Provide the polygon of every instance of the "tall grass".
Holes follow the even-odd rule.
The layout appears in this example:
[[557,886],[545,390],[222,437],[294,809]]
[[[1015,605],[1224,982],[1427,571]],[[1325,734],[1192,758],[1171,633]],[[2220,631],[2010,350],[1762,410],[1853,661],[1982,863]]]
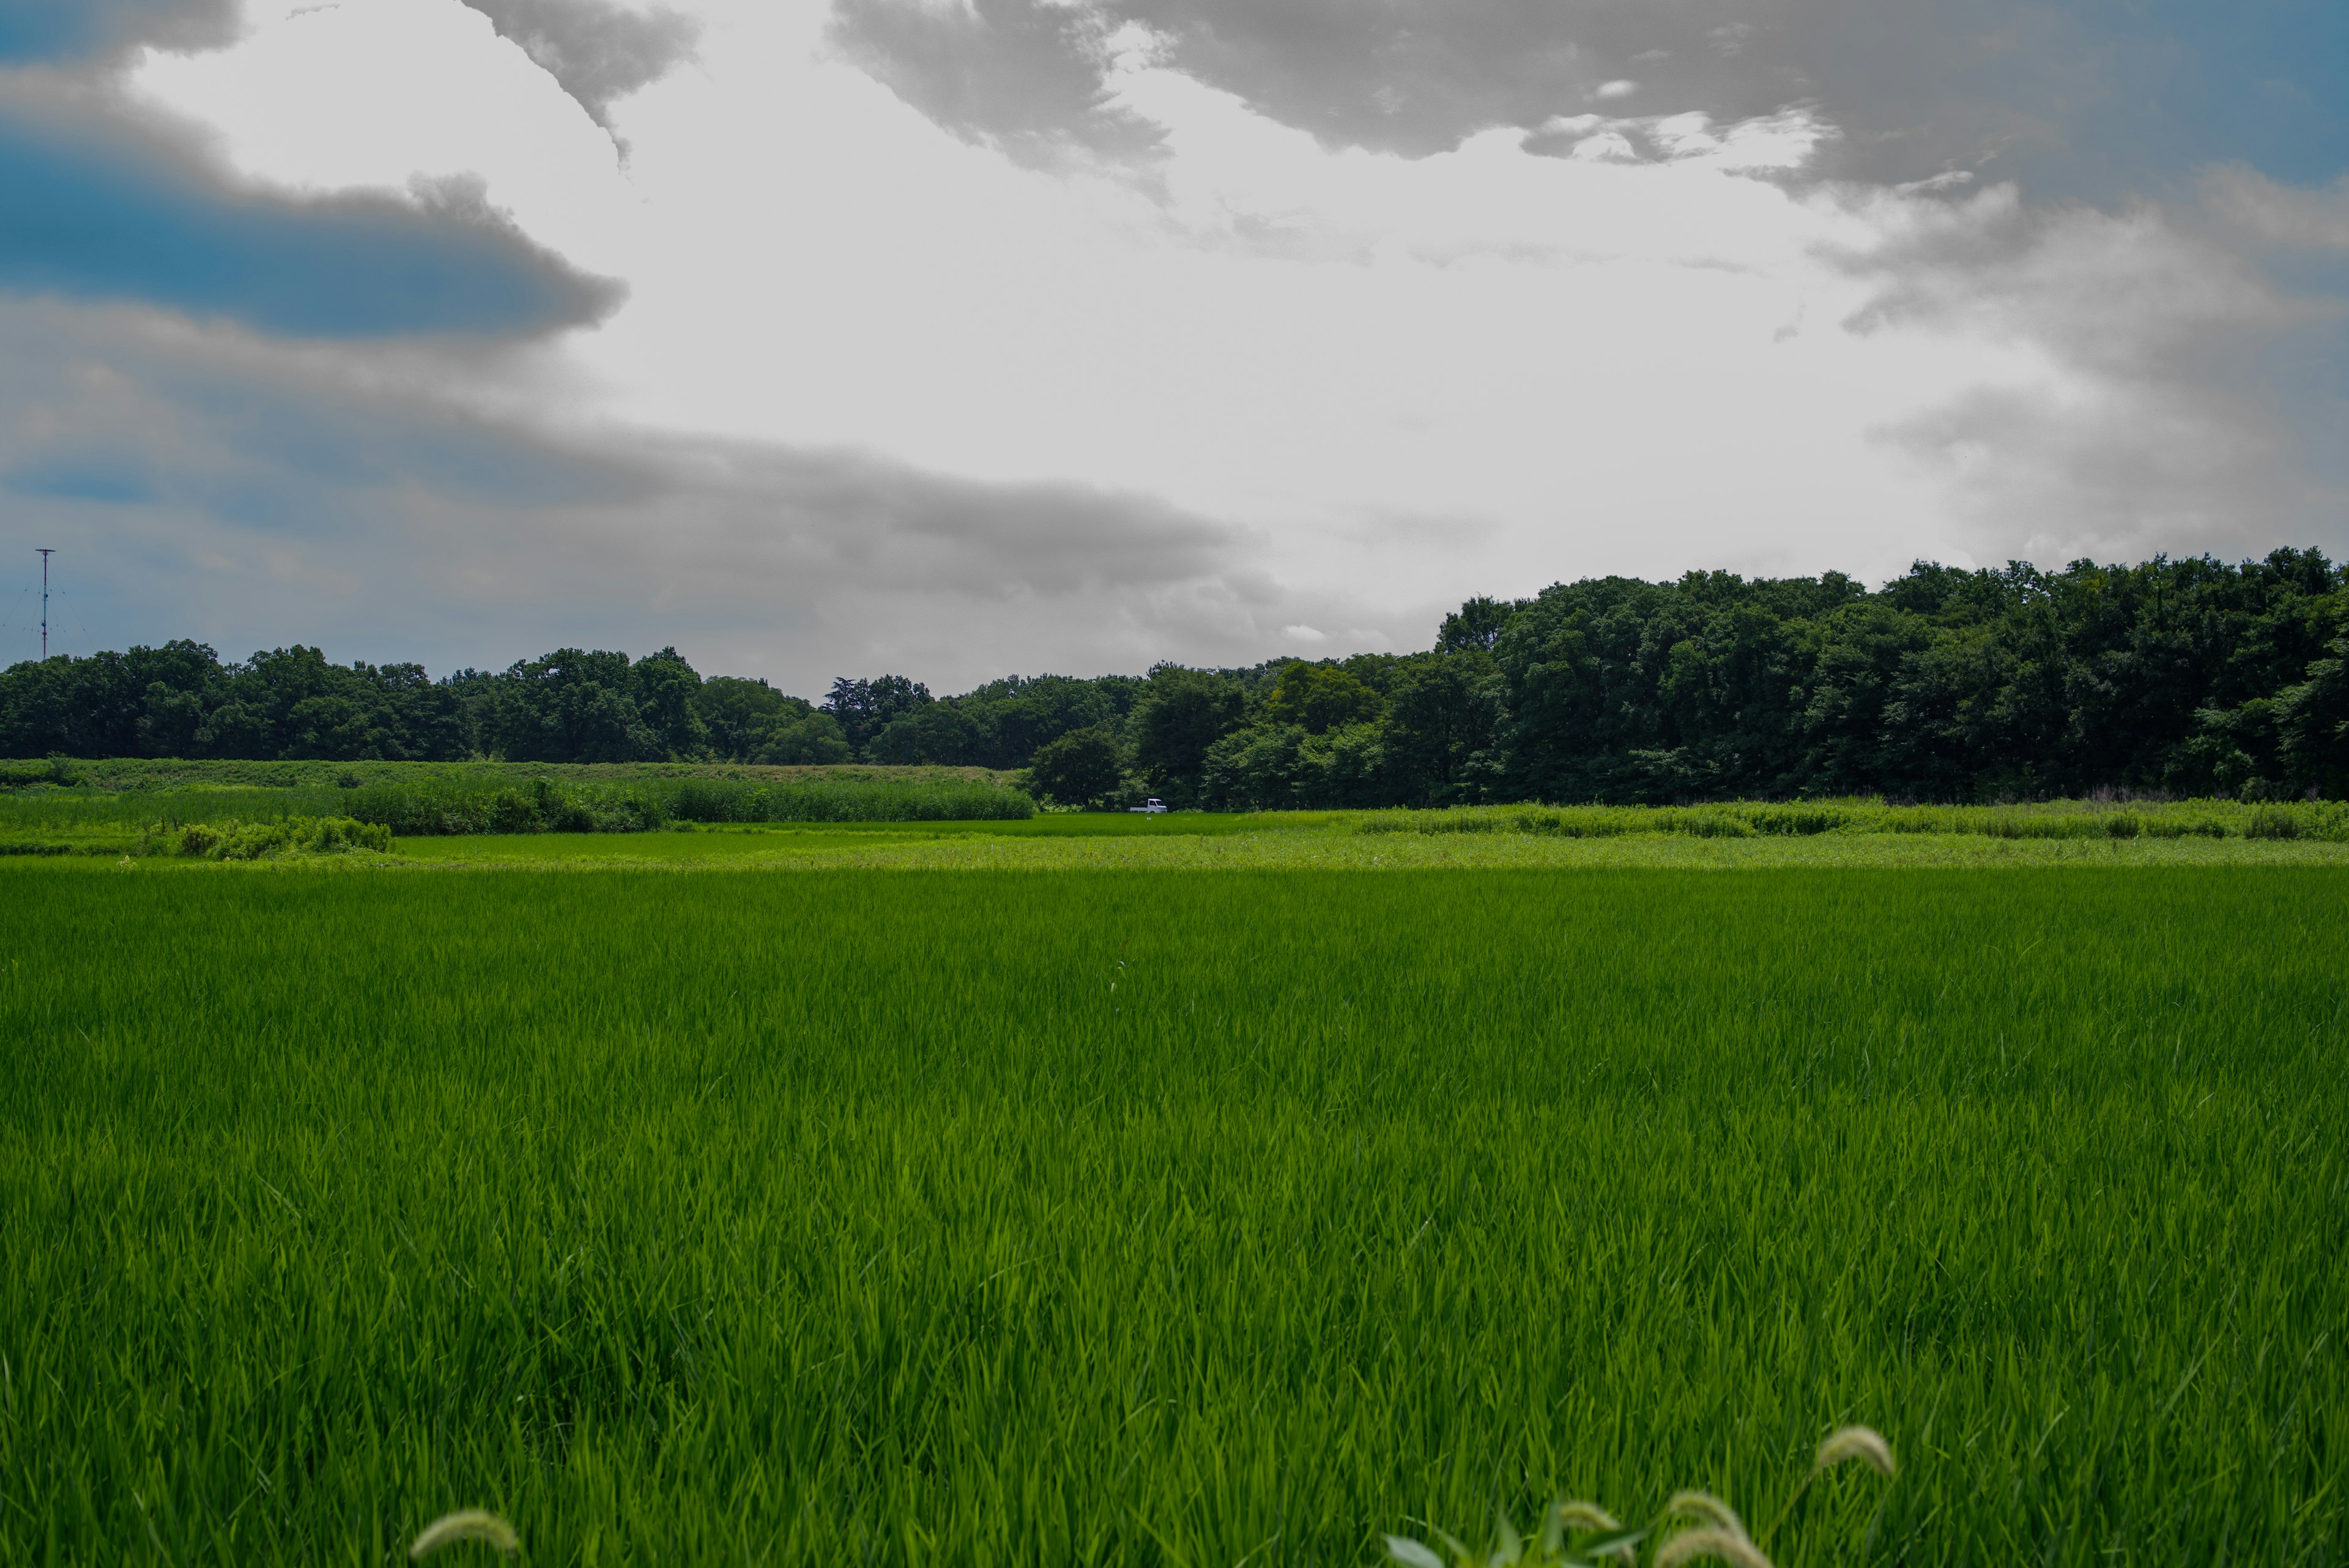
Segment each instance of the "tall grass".
[[[451,1509],[511,1519],[532,1563],[1371,1563],[1383,1536],[1535,1517],[1562,1495],[1646,1520],[1693,1486],[1783,1525],[1775,1563],[2328,1563],[2349,1558],[2349,1106],[2344,880],[2321,870],[1831,873],[1701,878],[1624,872],[708,877],[289,875],[40,866],[9,870],[0,925],[0,1563],[384,1563]],[[1799,1486],[1821,1433],[1857,1421],[1890,1439],[1901,1473]]]
[[345,815],[406,836],[502,833],[645,831],[676,822],[862,822],[1026,819],[1037,812],[1024,793],[988,781],[942,776],[914,778],[814,778],[774,781],[654,776],[605,782],[502,778],[494,774],[450,770],[350,787],[213,788],[111,792],[83,788],[0,793],[0,836],[96,831]]
[[1785,803],[1732,802],[1679,807],[1606,806],[1503,806],[1366,813],[1359,826],[1365,833],[1523,833],[1588,838],[1663,833],[1708,837],[1806,836],[1831,833],[1979,835],[2016,839],[2179,838],[2193,837],[2349,841],[2349,802],[2243,802],[2215,800],[2151,803],[2048,802],[2032,805],[1980,806],[1890,805],[1873,798]]
[[77,789],[0,793],[0,836],[113,828],[135,831],[160,824],[174,827],[194,823],[218,823],[233,817],[244,821],[278,821],[292,817],[347,815],[348,793],[330,786],[298,788],[207,788],[150,792],[113,792]]

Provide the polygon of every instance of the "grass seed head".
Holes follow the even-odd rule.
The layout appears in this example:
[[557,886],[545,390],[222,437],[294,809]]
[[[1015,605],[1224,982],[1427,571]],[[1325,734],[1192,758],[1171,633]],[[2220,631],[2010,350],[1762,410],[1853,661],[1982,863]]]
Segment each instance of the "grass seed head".
[[459,1541],[480,1541],[501,1552],[511,1553],[519,1548],[519,1538],[512,1526],[501,1518],[483,1510],[472,1509],[451,1512],[432,1522],[417,1538],[410,1549],[410,1559],[420,1559]]
[[1816,1467],[1822,1469],[1857,1459],[1879,1474],[1888,1477],[1896,1475],[1897,1467],[1888,1442],[1878,1432],[1866,1426],[1854,1425],[1839,1428],[1822,1442],[1817,1452]]
[[1732,1564],[1736,1568],[1773,1568],[1769,1561],[1741,1530],[1707,1527],[1678,1533],[1658,1551],[1653,1560],[1654,1568],[1670,1568],[1708,1557]]
[[1557,1508],[1558,1521],[1565,1530],[1581,1532],[1614,1532],[1621,1528],[1620,1521],[1600,1506],[1586,1501],[1568,1501],[1560,1503]]
[[1748,1535],[1743,1521],[1726,1502],[1711,1493],[1699,1490],[1685,1490],[1674,1494],[1667,1505],[1666,1512],[1675,1518],[1698,1520],[1713,1529],[1729,1532],[1742,1539]]

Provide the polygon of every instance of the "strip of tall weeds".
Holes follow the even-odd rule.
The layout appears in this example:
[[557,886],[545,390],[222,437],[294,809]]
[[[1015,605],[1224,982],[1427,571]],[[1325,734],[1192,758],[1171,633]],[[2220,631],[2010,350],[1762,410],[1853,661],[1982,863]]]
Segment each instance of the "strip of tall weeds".
[[1023,793],[986,780],[941,777],[770,781],[680,777],[590,782],[544,778],[512,780],[454,770],[354,787],[204,788],[159,792],[46,789],[0,794],[0,836],[127,828],[173,832],[191,825],[247,824],[342,815],[381,826],[400,836],[478,834],[643,832],[679,823],[888,822],[1026,819],[1037,814],[1033,801]]
[[1364,834],[1520,833],[1578,838],[1607,838],[1647,833],[1728,838],[1844,834],[1968,835],[2036,840],[2224,838],[2349,842],[2349,802],[2245,802],[2213,800],[2109,805],[2086,801],[1978,806],[1888,805],[1878,799],[1784,803],[1735,802],[1688,806],[1491,806],[1369,813],[1358,826]]

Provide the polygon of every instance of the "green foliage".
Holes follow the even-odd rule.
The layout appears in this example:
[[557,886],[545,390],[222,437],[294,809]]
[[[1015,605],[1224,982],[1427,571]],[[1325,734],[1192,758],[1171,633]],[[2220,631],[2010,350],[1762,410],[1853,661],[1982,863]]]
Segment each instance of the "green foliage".
[[160,826],[151,830],[141,848],[145,853],[226,861],[276,859],[293,856],[339,855],[357,850],[389,852],[392,836],[383,826],[346,817],[292,816],[265,822],[242,823],[233,818],[217,825],[196,823],[176,829]]
[[1665,804],[1704,798],[1868,793],[1950,801],[2084,794],[2098,788],[2277,796],[2328,787],[2313,752],[2287,748],[2271,712],[2284,694],[2323,679],[2317,667],[2349,611],[2342,574],[2316,552],[2285,550],[2236,568],[2204,558],[2108,567],[2082,562],[2051,574],[2023,565],[1971,574],[1925,565],[1871,597],[1843,577],[1749,582],[1723,574],[1692,574],[1671,585],[1611,577],[1554,587],[1517,608],[1493,644],[1499,715],[1487,798]]
[[1275,724],[1298,726],[1309,734],[1319,735],[1336,728],[1376,719],[1384,705],[1378,693],[1351,672],[1337,666],[1292,661],[1283,670],[1265,702],[1266,717]]
[[1226,736],[1209,749],[1202,773],[1200,794],[1205,804],[1221,809],[1264,810],[1376,805],[1385,804],[1383,732],[1379,724],[1364,722],[1315,734],[1299,724],[1257,723]]
[[328,665],[318,649],[297,646],[258,654],[242,664],[221,665],[211,647],[176,640],[164,646],[20,663],[0,672],[0,753],[22,758],[58,753],[85,758],[140,756],[463,758],[471,747],[463,703],[452,687],[432,682],[419,665]]
[[696,712],[703,724],[711,753],[729,760],[782,765],[835,764],[849,762],[853,751],[833,716],[815,710],[804,701],[772,689],[764,681],[719,677],[702,681],[695,699]]
[[512,784],[450,775],[405,784],[366,785],[348,793],[347,809],[359,819],[381,825],[400,836],[466,834],[637,832],[659,826],[669,819],[667,796],[653,780],[611,784],[569,784],[543,777]]
[[1054,804],[1096,809],[1117,803],[1125,786],[1126,757],[1115,736],[1104,728],[1088,727],[1067,733],[1040,748],[1021,781],[1031,794]]
[[[1651,1549],[1651,1568],[1676,1568],[1689,1562],[1719,1561],[1733,1568],[1773,1568],[1763,1549],[1820,1474],[1852,1462],[1888,1479],[1899,1473],[1892,1450],[1880,1433],[1866,1426],[1846,1426],[1828,1435],[1819,1445],[1809,1472],[1758,1542],[1728,1502],[1708,1491],[1686,1489],[1672,1495],[1646,1526],[1628,1528],[1609,1511],[1588,1501],[1559,1498],[1543,1510],[1535,1539],[1524,1540],[1505,1511],[1496,1514],[1493,1543],[1485,1552],[1473,1552],[1457,1538],[1438,1528],[1434,1532],[1450,1550],[1454,1568],[1635,1568],[1643,1544]],[[1384,1540],[1389,1559],[1403,1568],[1447,1568],[1442,1556],[1417,1540],[1389,1535]]]
[[2279,801],[2349,795],[2349,577],[2317,551],[2284,549],[2238,566],[2203,558],[1965,572],[1925,562],[1873,594],[1845,575],[1770,580],[1695,571],[1668,584],[1614,577],[1556,584],[1529,599],[1471,599],[1441,625],[1433,651],[1213,670],[1159,664],[1147,678],[1008,678],[944,700],[905,675],[836,680],[820,710],[750,680],[703,680],[672,648],[633,662],[626,653],[564,649],[495,673],[466,670],[435,683],[414,665],[330,667],[316,649],[278,649],[231,666],[193,642],[18,665],[0,673],[0,755],[290,760],[499,760],[564,764],[716,759],[745,763],[1025,767],[1052,740],[1088,728],[1115,734],[1151,790],[1180,806],[1443,806],[1479,802],[1682,805],[1709,800],[1874,794],[1948,804],[2044,799],[2104,792]]
[[927,708],[934,700],[926,685],[905,677],[885,674],[870,680],[836,678],[823,705],[824,711],[837,722],[849,744],[862,754],[877,734],[902,718],[914,715]]
[[[1651,873],[242,876],[37,862],[0,871],[0,1556],[10,1562],[387,1563],[451,1508],[493,1509],[535,1563],[1371,1563],[1383,1536],[1538,1513],[1563,1492],[1647,1521],[1691,1484],[1736,1500],[1777,1564],[2333,1563],[2347,1558],[2349,1144],[2338,870]],[[1855,1417],[1879,1426],[1904,1462],[1897,1480],[1837,1470],[1795,1495],[1820,1432]]]
[[[60,850],[124,848],[159,820],[166,832],[191,824],[268,823],[305,816],[352,816],[404,836],[482,834],[633,833],[678,823],[1021,820],[1035,815],[1031,798],[992,779],[926,774],[881,775],[863,770],[833,774],[655,767],[550,767],[541,773],[521,765],[427,766],[378,763],[360,771],[273,765],[256,774],[230,766],[175,764],[175,772],[81,763],[84,773],[129,788],[35,784],[0,794],[0,847],[65,835]],[[252,778],[249,784],[212,783],[215,776]],[[198,780],[187,787],[168,787],[182,775]]]
[[1359,831],[1376,834],[1520,833],[1577,838],[1600,838],[1648,834],[1730,837],[1818,835],[1975,835],[2013,839],[2190,838],[2299,839],[2349,843],[2349,803],[2196,801],[2109,805],[2095,802],[2064,802],[2035,806],[1899,806],[1874,799],[1788,803],[1729,802],[1695,807],[1484,807],[1421,812],[1383,812],[1361,818]]
[[879,763],[974,765],[1009,770],[1030,764],[1040,748],[1078,729],[1098,729],[1119,733],[1143,683],[1134,678],[1109,676],[1086,680],[1050,675],[1033,678],[1014,677],[988,683],[967,694],[923,706],[886,725],[867,745],[866,755]]
[[475,834],[640,832],[673,823],[835,822],[1007,819],[1033,815],[1035,804],[1024,794],[983,782],[955,779],[757,781],[709,778],[647,779],[606,784],[566,783],[543,777],[517,785],[450,777],[402,784],[367,786],[348,793],[347,810],[361,820],[383,824],[401,836]]
[[1508,623],[1509,618],[1528,601],[1505,605],[1492,597],[1480,596],[1465,600],[1459,610],[1446,616],[1440,627],[1434,649],[1441,653],[1489,652]]
[[697,779],[658,783],[648,787],[669,820],[705,823],[814,823],[1022,820],[1035,815],[1035,803],[1022,791],[983,781],[949,778],[887,780],[814,780],[783,783]]
[[1220,674],[1165,664],[1152,669],[1147,685],[1137,699],[1131,722],[1134,760],[1151,788],[1175,806],[1201,805],[1208,754],[1216,742],[1238,725],[1246,711],[1246,695],[1239,684]]

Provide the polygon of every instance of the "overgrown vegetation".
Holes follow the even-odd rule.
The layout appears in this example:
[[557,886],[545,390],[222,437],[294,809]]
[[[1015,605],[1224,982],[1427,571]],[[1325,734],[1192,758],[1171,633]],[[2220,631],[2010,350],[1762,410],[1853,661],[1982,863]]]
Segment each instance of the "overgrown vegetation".
[[704,679],[671,649],[636,661],[621,653],[565,649],[494,674],[468,669],[436,682],[416,666],[329,665],[316,649],[277,649],[230,666],[196,643],[22,664],[0,673],[0,754],[270,759],[496,759],[536,764],[673,760],[1032,768],[1037,789],[1064,805],[1120,805],[1154,793],[1178,806],[1256,810],[1546,802],[1662,805],[1864,794],[1968,805],[2122,792],[2263,800],[2349,796],[2349,577],[2318,551],[2285,550],[2235,566],[2207,558],[1967,572],[1925,564],[1874,593],[1842,574],[1768,581],[1694,572],[1673,583],[1589,578],[1510,603],[1475,598],[1444,621],[1431,651],[1206,671],[1162,664],[1147,677],[1008,679],[943,700],[905,675],[836,680],[819,706],[750,680]]
[[[1708,1491],[1689,1489],[1674,1494],[1646,1526],[1628,1526],[1606,1509],[1588,1500],[1560,1499],[1543,1509],[1534,1539],[1523,1538],[1505,1511],[1496,1516],[1493,1541],[1484,1552],[1473,1551],[1457,1537],[1437,1527],[1433,1532],[1452,1554],[1450,1568],[1635,1568],[1646,1546],[1651,1568],[1678,1568],[1692,1562],[1721,1562],[1733,1568],[1773,1568],[1764,1549],[1814,1480],[1837,1468],[1851,1463],[1888,1479],[1899,1473],[1895,1457],[1881,1434],[1866,1426],[1849,1426],[1829,1434],[1817,1448],[1808,1477],[1757,1539],[1730,1503]],[[1388,1558],[1402,1568],[1448,1568],[1443,1556],[1417,1539],[1388,1535],[1385,1542]]]
[[1032,799],[989,779],[949,775],[734,778],[694,776],[529,777],[497,769],[407,765],[367,784],[350,774],[344,783],[119,790],[44,783],[0,792],[0,846],[25,836],[89,836],[109,843],[128,832],[159,833],[233,820],[254,825],[312,817],[348,817],[402,836],[458,834],[634,833],[685,824],[1023,820],[1036,814]]
[[[1656,874],[242,877],[19,863],[0,917],[0,1563],[388,1563],[451,1508],[493,1511],[537,1563],[1373,1563],[1385,1536],[1533,1519],[1561,1495],[1650,1521],[1689,1486],[1735,1501],[1777,1568],[1856,1563],[2335,1563],[2349,1558],[2349,1270],[2344,923],[2338,871]],[[1901,1473],[1801,1483],[1821,1433],[1856,1420],[1882,1429]]]
[[383,826],[343,817],[293,816],[267,822],[242,823],[233,818],[217,826],[197,823],[176,828],[157,828],[145,837],[140,846],[141,853],[225,861],[246,861],[301,856],[346,854],[354,850],[389,851],[390,833]]
[[2170,803],[2054,802],[2030,805],[1973,806],[1891,805],[1878,800],[1846,799],[1785,803],[1729,802],[1690,807],[1480,807],[1364,814],[1357,830],[1372,834],[1515,833],[1589,838],[1665,833],[1711,838],[1899,834],[1973,835],[2021,839],[2231,838],[2349,842],[2349,803],[2197,800]]
[[348,810],[362,820],[381,823],[398,835],[635,832],[680,823],[879,822],[1018,819],[1034,815],[1035,805],[1026,795],[988,783],[960,780],[755,782],[697,778],[645,780],[623,784],[575,784],[541,778],[521,785],[481,782],[452,776],[411,784],[363,786],[348,793]]

